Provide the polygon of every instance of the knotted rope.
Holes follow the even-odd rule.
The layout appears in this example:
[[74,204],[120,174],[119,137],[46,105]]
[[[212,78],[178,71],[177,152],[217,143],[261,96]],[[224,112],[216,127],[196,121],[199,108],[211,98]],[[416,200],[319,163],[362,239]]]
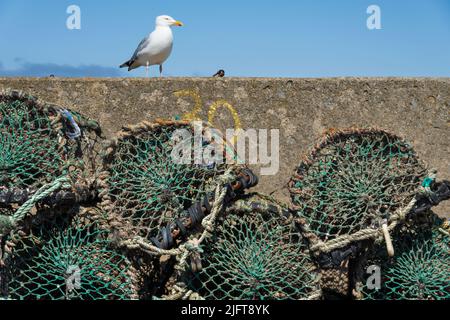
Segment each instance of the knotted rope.
[[8,233],[16,227],[18,223],[24,219],[25,217],[38,202],[52,194],[54,192],[62,188],[64,189],[71,188],[70,179],[64,176],[57,179],[53,182],[45,185],[38,189],[35,194],[18,209],[12,216],[0,215],[0,236]]
[[184,264],[190,252],[198,251],[201,243],[207,238],[211,236],[214,229],[214,224],[219,214],[223,209],[224,205],[224,201],[228,191],[227,185],[237,179],[233,173],[234,169],[230,168],[224,175],[219,178],[215,192],[214,202],[212,206],[211,213],[203,219],[202,224],[204,229],[201,237],[197,240],[191,240],[181,245],[177,248],[167,250],[159,248],[149,243],[143,237],[135,237],[130,240],[120,241],[119,246],[127,247],[129,249],[140,249],[149,254],[155,256],[161,256],[165,255],[172,256],[176,256],[180,257],[178,267]]
[[[346,246],[353,242],[362,241],[362,240],[371,239],[381,240],[383,237],[383,233],[382,228],[378,229],[372,228],[367,228],[348,235],[343,235],[337,238],[330,240],[326,242],[319,240],[315,243],[311,245],[311,250],[321,252],[328,253],[330,252]],[[406,216],[412,209],[416,203],[416,199],[412,199],[406,207],[398,210],[391,216],[389,220],[389,224],[387,228],[389,232],[393,230],[400,222],[404,220]]]
[[[175,277],[184,271],[187,265],[186,261],[192,253],[202,253],[201,244],[207,239],[211,237],[214,231],[215,223],[220,213],[222,213],[224,208],[225,199],[229,190],[227,186],[231,182],[235,181],[236,177],[233,173],[234,169],[230,168],[224,175],[219,178],[215,192],[214,202],[212,206],[211,213],[203,219],[202,223],[203,229],[201,236],[197,239],[192,239],[181,245],[177,249],[165,250],[161,249],[147,243],[144,239],[137,237],[132,240],[124,241],[120,243],[121,246],[125,246],[129,249],[136,249],[138,248],[149,254],[160,256],[164,255],[175,256],[177,261],[175,268],[176,272]],[[202,300],[202,298],[196,293],[181,286],[175,285],[172,289],[172,293],[168,296],[163,297],[164,300]]]

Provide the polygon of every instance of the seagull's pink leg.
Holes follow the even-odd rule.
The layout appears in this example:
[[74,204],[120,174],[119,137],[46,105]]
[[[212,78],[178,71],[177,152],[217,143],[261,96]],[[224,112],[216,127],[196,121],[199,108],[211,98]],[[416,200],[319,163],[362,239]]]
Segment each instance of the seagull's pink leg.
[[149,75],[149,62],[147,62],[146,67],[146,76],[148,79]]

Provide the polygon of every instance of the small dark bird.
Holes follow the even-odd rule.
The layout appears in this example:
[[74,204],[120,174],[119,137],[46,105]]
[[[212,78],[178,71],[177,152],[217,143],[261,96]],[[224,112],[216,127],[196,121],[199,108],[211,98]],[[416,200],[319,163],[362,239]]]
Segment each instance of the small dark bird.
[[225,71],[221,69],[222,70],[219,70],[215,75],[214,73],[213,77],[225,77]]

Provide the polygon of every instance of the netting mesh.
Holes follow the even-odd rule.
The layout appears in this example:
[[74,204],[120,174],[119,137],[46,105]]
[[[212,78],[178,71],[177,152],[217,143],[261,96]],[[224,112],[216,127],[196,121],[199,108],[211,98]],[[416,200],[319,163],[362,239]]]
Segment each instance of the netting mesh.
[[35,218],[29,231],[23,231],[11,237],[10,241],[14,243],[12,251],[5,259],[4,282],[5,297],[9,299],[30,300],[96,300],[131,299],[135,294],[133,282],[133,269],[128,260],[114,249],[108,237],[108,232],[98,228],[96,223],[79,216],[72,217],[68,214],[59,214],[52,217]]
[[381,253],[381,248],[375,248],[373,257],[366,265],[379,265],[381,272],[381,288],[375,289],[367,285],[367,279],[363,283],[362,298],[370,300],[446,300],[450,299],[450,241],[449,228],[445,229],[441,227],[433,230],[423,230],[418,234],[407,233],[400,237],[395,244],[396,250],[396,254],[394,258],[390,259]]
[[61,176],[66,175],[72,179],[73,184],[89,186],[92,181],[96,168],[98,145],[101,133],[99,125],[78,113],[40,102],[35,98],[15,91],[0,93],[0,191],[13,188],[26,189],[31,193],[40,187],[53,181]]
[[[98,123],[89,119],[78,113],[53,105],[41,102],[36,98],[21,92],[8,90],[0,92],[0,237],[6,235],[20,227],[23,219],[31,213],[35,214],[39,211],[49,207],[70,206],[86,201],[92,200],[95,196],[94,183],[96,178],[99,144],[101,137],[101,131]],[[5,250],[11,249],[6,243]],[[0,249],[0,263],[2,258]]]
[[[194,146],[194,137],[193,126],[186,122],[160,122],[152,124],[144,122],[143,124],[130,128],[119,134],[119,138],[113,142],[109,149],[109,153],[105,157],[105,171],[102,176],[104,189],[102,194],[104,208],[124,223],[122,229],[128,228],[132,235],[138,235],[146,238],[156,235],[161,227],[177,218],[196,201],[200,201],[216,177],[224,173],[223,165],[214,163],[198,164],[191,163],[185,164],[175,162],[172,155],[176,142],[173,138],[174,130],[181,129],[186,130],[189,134],[182,143]],[[201,145],[206,146],[211,142],[203,140]]]
[[317,288],[317,275],[313,264],[292,219],[279,213],[284,211],[276,205],[256,197],[251,200],[239,201],[228,209],[226,213],[217,219],[213,236],[201,245],[202,251],[202,262],[203,268],[201,272],[193,275],[189,282],[190,288],[206,299],[249,300],[312,299],[319,296]]
[[49,117],[45,111],[30,104],[29,101],[19,100],[15,100],[2,96],[0,99],[0,130],[1,134],[0,139],[0,185],[6,187],[29,187],[41,181],[48,182],[52,179],[61,175],[64,160],[59,149],[58,136],[52,125]]
[[411,146],[399,138],[381,130],[347,130],[330,132],[325,137],[313,150],[310,156],[303,161],[298,167],[290,185],[292,200],[299,215],[305,219],[309,228],[318,239],[325,241],[337,238],[343,235],[348,235],[369,227],[379,227],[383,219],[387,219],[399,209],[405,208],[414,198],[427,174],[426,170],[417,157]]

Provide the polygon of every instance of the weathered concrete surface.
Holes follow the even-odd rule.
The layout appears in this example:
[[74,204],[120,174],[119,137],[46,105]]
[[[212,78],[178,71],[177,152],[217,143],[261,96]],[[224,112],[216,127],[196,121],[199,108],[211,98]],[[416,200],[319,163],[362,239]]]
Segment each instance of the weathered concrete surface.
[[[50,79],[0,78],[0,87],[24,90],[49,102],[72,108],[100,121],[106,136],[111,136],[124,125],[133,124],[145,119],[170,118],[192,112],[196,99],[200,110],[198,117],[207,121],[209,107],[219,100],[224,100],[233,106],[244,128],[280,129],[281,167],[278,176],[261,178],[260,190],[274,194],[284,201],[288,199],[286,184],[300,158],[316,140],[326,128],[335,128],[376,126],[389,130],[404,137],[413,143],[421,158],[431,166],[438,169],[441,178],[450,179],[449,165],[450,145],[450,79],[352,78],[318,79],[207,79],[179,78],[157,79]],[[216,124],[220,129],[234,127],[231,113],[224,108],[217,111]],[[450,217],[450,205],[446,203],[435,211]],[[191,96],[175,95],[182,89]]]

